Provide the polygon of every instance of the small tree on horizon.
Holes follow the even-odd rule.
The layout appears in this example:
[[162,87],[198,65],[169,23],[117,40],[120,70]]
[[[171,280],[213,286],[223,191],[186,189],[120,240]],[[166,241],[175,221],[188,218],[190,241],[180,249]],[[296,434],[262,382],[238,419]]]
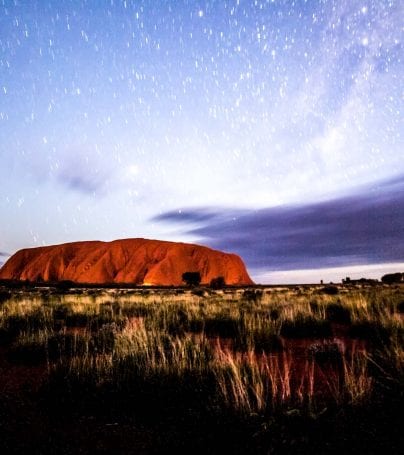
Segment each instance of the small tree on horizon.
[[200,284],[201,280],[201,274],[198,272],[186,272],[182,274],[182,280],[189,286],[197,286]]
[[388,284],[400,283],[400,282],[404,281],[404,273],[390,273],[392,274],[387,274],[382,276],[381,279],[382,282]]
[[225,280],[223,276],[219,276],[211,279],[210,286],[212,289],[220,289],[226,286]]

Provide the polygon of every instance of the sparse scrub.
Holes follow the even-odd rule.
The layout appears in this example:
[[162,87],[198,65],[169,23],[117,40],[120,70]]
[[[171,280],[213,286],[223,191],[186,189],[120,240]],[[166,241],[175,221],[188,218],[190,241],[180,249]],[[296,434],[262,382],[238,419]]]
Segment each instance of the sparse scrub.
[[340,343],[332,340],[328,340],[323,343],[314,343],[310,345],[308,350],[310,357],[314,359],[317,363],[321,365],[325,363],[329,363],[340,364],[343,360],[344,355],[343,350]]
[[349,324],[351,321],[351,314],[349,308],[346,307],[339,303],[331,304],[327,305],[325,309],[326,319],[332,322],[343,324]]
[[37,365],[47,361],[47,347],[48,333],[45,331],[41,331],[33,334],[26,334],[20,335],[10,347],[8,351],[8,360],[13,363],[28,365]]
[[204,332],[209,336],[219,336],[223,338],[237,338],[240,334],[241,321],[231,317],[224,315],[219,315],[213,318],[209,318],[205,319],[204,324]]
[[319,338],[330,337],[332,333],[330,322],[322,319],[317,319],[311,316],[306,316],[299,313],[293,320],[287,319],[282,322],[280,334],[287,338]]
[[0,304],[2,304],[8,300],[9,300],[11,296],[10,292],[6,291],[0,291]]
[[336,295],[340,292],[339,291],[338,287],[330,285],[325,287],[320,290],[321,293],[329,295]]
[[243,294],[243,298],[248,301],[251,302],[255,303],[262,299],[263,295],[263,291],[258,289],[246,289]]
[[209,296],[194,294],[196,289],[168,290],[120,290],[106,291],[54,294],[48,290],[39,291],[31,296],[19,290],[0,305],[0,340],[6,353],[6,361],[16,368],[42,366],[46,378],[37,394],[51,414],[57,416],[62,408],[64,415],[82,416],[119,422],[123,419],[132,419],[147,426],[170,422],[188,422],[196,428],[202,421],[231,422],[230,428],[238,422],[252,434],[276,439],[273,429],[280,425],[286,439],[290,436],[290,422],[294,419],[301,425],[339,421],[339,417],[382,406],[395,400],[404,405],[404,321],[400,313],[404,295],[403,288],[357,288],[351,285],[348,292],[340,288],[337,295],[319,292],[319,287],[308,288],[252,289],[209,289]]
[[365,321],[352,324],[349,330],[349,337],[356,338],[366,340],[373,345],[377,347],[383,346],[387,346],[390,341],[390,336],[391,334],[389,330],[386,326],[379,326],[375,324],[370,321]]
[[257,329],[251,333],[251,340],[250,345],[253,350],[257,353],[261,353],[263,352],[267,353],[274,352],[279,352],[283,350],[283,343],[281,338],[278,334],[274,333],[269,330]]

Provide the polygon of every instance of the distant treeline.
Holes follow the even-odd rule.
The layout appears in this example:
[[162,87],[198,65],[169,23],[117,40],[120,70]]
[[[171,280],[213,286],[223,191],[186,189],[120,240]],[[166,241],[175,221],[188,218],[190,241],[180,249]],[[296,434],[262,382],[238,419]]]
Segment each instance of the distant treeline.
[[391,273],[393,274],[388,274],[384,275],[381,279],[382,282],[387,284],[391,284],[404,282],[404,273]]
[[[81,283],[68,280],[54,281],[38,281],[20,280],[0,279],[0,286],[12,289],[31,288],[44,288],[51,287],[61,291],[66,291],[72,288],[89,289],[151,289],[181,289],[191,287],[200,287],[216,289],[227,288],[234,289],[257,288],[268,288],[281,286],[288,288],[293,288],[297,286],[323,286],[323,283],[301,284],[266,284],[256,284],[247,286],[243,285],[227,285],[222,277],[214,278],[209,285],[202,284],[197,280],[193,280],[194,276],[189,276],[186,272],[183,285],[171,285],[167,286],[157,285],[143,285],[132,283]],[[395,284],[404,283],[404,273],[396,273],[386,274],[381,277],[381,283],[386,284]],[[362,285],[366,284],[371,285],[377,285],[380,281],[373,279],[362,278],[358,280],[353,280],[347,278],[342,280],[342,284],[347,285]],[[331,283],[334,287],[339,285]]]

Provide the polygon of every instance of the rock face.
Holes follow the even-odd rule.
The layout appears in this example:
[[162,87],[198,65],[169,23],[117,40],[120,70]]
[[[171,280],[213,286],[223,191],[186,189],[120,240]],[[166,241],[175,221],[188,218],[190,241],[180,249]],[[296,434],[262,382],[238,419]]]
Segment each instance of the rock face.
[[109,242],[93,241],[75,242],[52,246],[22,249],[9,258],[0,270],[0,279],[6,279],[36,281],[57,281],[68,280],[79,283],[127,283],[139,285],[172,285],[177,286],[183,284],[182,274],[186,272],[200,272],[202,284],[209,284],[212,279],[223,276],[227,285],[248,285],[253,284],[240,257],[198,245],[145,239],[126,239]]

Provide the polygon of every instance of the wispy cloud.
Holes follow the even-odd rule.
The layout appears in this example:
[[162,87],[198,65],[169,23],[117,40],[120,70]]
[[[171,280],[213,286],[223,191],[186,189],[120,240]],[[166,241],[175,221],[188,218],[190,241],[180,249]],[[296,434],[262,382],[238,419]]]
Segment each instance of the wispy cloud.
[[268,208],[259,210],[205,209],[195,209],[167,212],[155,218],[156,221],[182,224],[184,233],[191,234],[210,246],[240,254],[250,268],[265,270],[285,270],[312,269],[359,264],[373,264],[402,261],[404,257],[404,244],[402,240],[404,229],[404,176],[385,182],[354,195],[309,205]]
[[114,171],[113,166],[108,167],[108,163],[101,159],[96,153],[84,150],[68,150],[61,158],[55,170],[55,174],[57,182],[69,189],[85,194],[103,193],[107,188],[110,179]]
[[65,169],[58,174],[57,178],[58,182],[70,189],[78,191],[83,193],[90,194],[94,193],[102,188],[104,184],[104,180],[101,176],[96,173],[89,174],[78,169]]

